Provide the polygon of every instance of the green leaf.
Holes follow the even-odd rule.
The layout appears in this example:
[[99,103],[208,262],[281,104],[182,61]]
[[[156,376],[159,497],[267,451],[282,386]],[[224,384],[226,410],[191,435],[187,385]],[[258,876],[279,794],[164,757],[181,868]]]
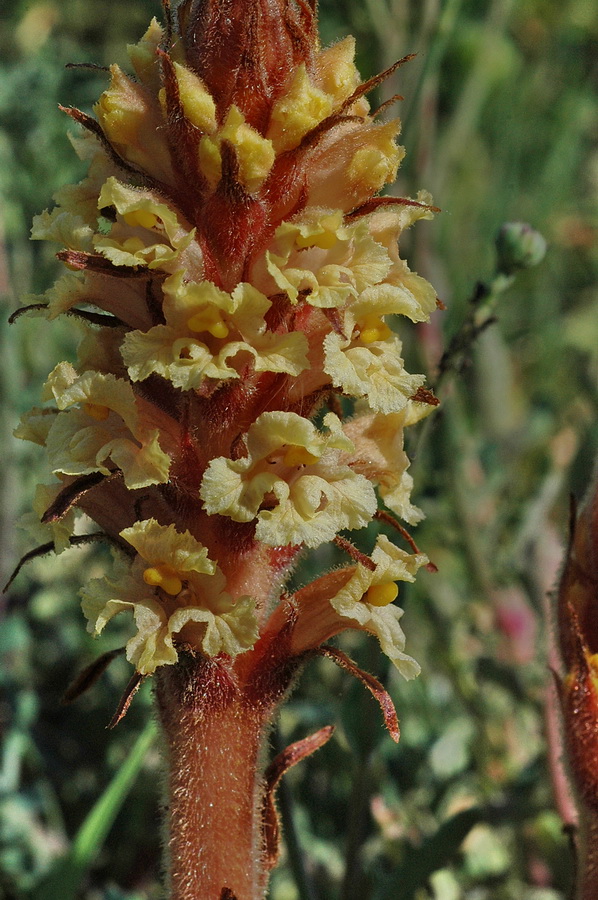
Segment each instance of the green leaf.
[[385,900],[390,897],[400,900],[412,900],[417,889],[424,886],[433,873],[447,864],[457,853],[462,842],[473,827],[479,823],[488,819],[489,811],[478,807],[473,807],[456,814],[441,825],[420,847],[407,850],[405,862],[395,870],[391,875],[380,882],[374,894],[374,900]]

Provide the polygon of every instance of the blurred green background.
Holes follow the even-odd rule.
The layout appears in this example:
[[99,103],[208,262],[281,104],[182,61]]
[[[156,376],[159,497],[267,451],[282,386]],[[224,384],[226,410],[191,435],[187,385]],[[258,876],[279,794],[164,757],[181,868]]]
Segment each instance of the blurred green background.
[[[427,326],[404,335],[410,371],[426,371],[433,385],[442,349],[467,321],[477,283],[489,283],[495,268],[494,237],[504,221],[527,221],[545,236],[549,248],[542,264],[522,272],[496,300],[496,321],[459,357],[441,384],[442,410],[411,439],[416,501],[428,515],[415,538],[439,568],[402,594],[408,649],[422,664],[422,677],[407,685],[393,673],[373,642],[347,636],[341,644],[362,666],[382,678],[396,702],[403,732],[397,748],[385,734],[377,707],[360,686],[326,660],[310,664],[284,711],[271,744],[281,746],[331,722],[339,726],[330,744],[288,774],[280,798],[287,833],[281,865],[272,877],[271,900],[561,900],[569,897],[574,865],[555,796],[554,699],[550,700],[550,590],[555,587],[566,530],[569,491],[581,498],[591,477],[598,436],[598,148],[598,6],[579,0],[321,0],[320,11],[323,43],[354,32],[363,76],[372,75],[409,51],[419,54],[382,91],[379,101],[399,92],[406,157],[396,190],[406,196],[426,187],[442,210],[433,222],[419,223],[403,244],[403,256],[433,283],[448,309]],[[65,689],[83,665],[127,640],[128,623],[119,620],[96,642],[86,635],[77,597],[82,578],[105,571],[102,552],[88,547],[30,562],[0,603],[0,897],[9,900],[149,900],[160,895],[160,757],[151,733],[151,687],[145,685],[116,731],[105,730],[131,669],[119,658],[93,689],[70,707],[59,703]],[[66,62],[126,63],[125,44],[139,39],[158,5],[147,0],[14,0],[0,22],[0,208],[1,378],[0,561],[4,582],[32,540],[13,523],[30,509],[35,483],[46,480],[38,449],[11,439],[19,414],[37,402],[40,385],[55,363],[72,355],[77,335],[73,322],[24,317],[10,327],[6,318],[25,296],[48,288],[57,272],[52,246],[27,241],[32,216],[50,204],[52,191],[83,174],[66,137],[70,122],[57,109],[58,102],[88,110],[105,85],[105,75],[91,69],[65,69]],[[306,563],[320,567],[333,561],[324,550]]]

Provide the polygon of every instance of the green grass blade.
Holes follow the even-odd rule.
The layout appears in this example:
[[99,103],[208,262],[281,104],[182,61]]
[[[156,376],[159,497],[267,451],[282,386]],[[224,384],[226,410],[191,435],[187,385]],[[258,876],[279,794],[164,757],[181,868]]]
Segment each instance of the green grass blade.
[[101,848],[112,825],[138,775],[147,752],[155,738],[157,729],[154,721],[150,720],[139,736],[127,758],[85,819],[74,839],[69,854],[57,862],[49,876],[33,893],[32,900],[75,900],[81,880]]

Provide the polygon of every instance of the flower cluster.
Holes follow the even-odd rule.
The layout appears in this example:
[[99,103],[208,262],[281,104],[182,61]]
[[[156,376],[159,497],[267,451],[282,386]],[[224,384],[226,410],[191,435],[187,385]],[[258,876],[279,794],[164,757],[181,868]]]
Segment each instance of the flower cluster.
[[[251,650],[278,620],[296,633],[289,646],[302,653],[345,627],[371,631],[405,678],[417,673],[417,664],[405,654],[396,581],[411,581],[426,557],[400,549],[381,534],[370,558],[357,551],[347,567],[324,575],[294,597],[283,594],[285,580],[303,548],[315,548],[372,522],[381,503],[387,512],[415,525],[422,515],[412,504],[402,430],[427,414],[435,403],[421,376],[406,372],[397,328],[402,318],[424,323],[437,303],[435,291],[399,257],[398,242],[404,229],[433,213],[426,193],[413,200],[377,196],[395,176],[404,151],[397,144],[399,120],[380,122],[365,96],[387,73],[363,83],[354,64],[353,38],[321,49],[312,5],[288,0],[257,0],[249,4],[214,4],[185,0],[164,28],[154,19],[139,43],[129,48],[132,75],[112,65],[109,85],[94,108],[95,119],[71,107],[65,112],[83,127],[72,143],[89,168],[82,183],[59,190],[54,209],[35,218],[33,238],[57,243],[66,272],[45,295],[29,305],[50,319],[67,312],[80,318],[84,334],[75,365],[61,362],[48,378],[42,406],[26,414],[16,434],[44,446],[56,483],[40,492],[35,505],[59,552],[69,545],[78,510],[93,519],[115,548],[115,571],[83,589],[83,610],[94,635],[117,613],[130,609],[138,630],[127,646],[127,656],[142,676],[177,661],[180,650],[232,659]],[[230,19],[244,14],[248,21],[231,27]]]

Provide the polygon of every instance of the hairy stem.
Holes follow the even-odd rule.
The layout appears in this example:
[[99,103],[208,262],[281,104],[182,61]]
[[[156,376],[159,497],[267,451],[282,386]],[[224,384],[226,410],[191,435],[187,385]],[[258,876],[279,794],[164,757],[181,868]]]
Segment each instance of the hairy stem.
[[594,900],[598,895],[598,814],[593,809],[586,809],[586,815],[582,817],[578,856],[578,886],[576,900]]
[[265,711],[249,704],[237,684],[233,670],[210,660],[188,659],[160,672],[157,693],[159,716],[167,743],[169,771],[168,782],[169,803],[168,814],[169,833],[167,845],[171,900],[214,900],[234,896],[236,900],[259,900],[264,897],[267,878],[263,843],[262,814],[263,783],[259,764],[261,744],[268,717]]

